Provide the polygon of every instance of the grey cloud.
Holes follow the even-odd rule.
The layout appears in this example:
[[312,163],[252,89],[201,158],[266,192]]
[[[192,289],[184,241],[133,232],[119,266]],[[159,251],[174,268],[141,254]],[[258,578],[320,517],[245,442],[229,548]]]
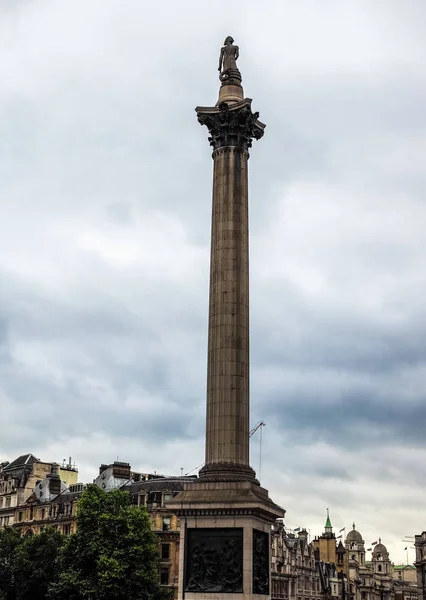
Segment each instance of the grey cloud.
[[[206,129],[197,125],[194,106],[214,103],[218,94],[217,53],[223,38],[231,32],[240,45],[244,89],[267,125],[265,138],[254,144],[250,158],[252,382],[252,421],[267,420],[262,473],[275,498],[286,503],[288,521],[299,518],[316,530],[323,527],[323,508],[334,503],[336,518],[350,522],[360,511],[367,536],[387,527],[395,553],[402,533],[394,519],[394,502],[410,508],[399,519],[410,527],[420,526],[418,491],[424,469],[410,452],[424,453],[425,281],[424,193],[425,97],[422,57],[425,53],[424,2],[371,2],[305,9],[300,3],[273,2],[263,14],[254,1],[218,2],[207,20],[193,0],[147,7],[131,0],[123,7],[107,1],[61,3],[61,7],[41,0],[1,5],[5,18],[0,20],[0,109],[4,117],[0,123],[0,367],[1,453],[8,459],[21,452],[73,455],[83,467],[82,478],[90,480],[106,455],[170,472],[202,462],[205,389],[209,242],[212,164]],[[410,484],[410,498],[399,489],[402,474]],[[258,461],[258,439],[252,439],[253,463]]]

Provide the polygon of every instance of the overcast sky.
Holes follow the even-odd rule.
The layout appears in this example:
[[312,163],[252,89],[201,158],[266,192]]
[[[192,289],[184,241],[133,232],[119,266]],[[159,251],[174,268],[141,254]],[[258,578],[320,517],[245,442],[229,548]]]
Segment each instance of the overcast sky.
[[[355,523],[368,545],[381,536],[395,562],[405,561],[403,538],[425,530],[424,489],[426,474],[426,266],[426,5],[424,0],[240,0],[146,2],[141,0],[0,0],[0,460],[31,452],[46,461],[74,457],[82,481],[92,481],[101,462],[128,461],[134,470],[181,474],[203,463],[212,163],[206,130],[196,122],[195,105],[215,105],[219,86],[217,68],[219,50],[227,34],[241,47],[239,63],[245,92],[267,126],[263,140],[254,143],[250,158],[252,426],[264,419],[261,480],[275,501],[285,507],[288,527],[306,526],[314,536],[323,530],[327,506],[336,530]],[[259,432],[252,438],[252,466],[259,470]]]

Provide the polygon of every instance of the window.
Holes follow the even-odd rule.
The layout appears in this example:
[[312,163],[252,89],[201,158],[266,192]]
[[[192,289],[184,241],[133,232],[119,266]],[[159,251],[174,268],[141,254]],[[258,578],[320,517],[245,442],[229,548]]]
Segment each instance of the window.
[[146,503],[146,496],[145,494],[141,494],[139,497],[139,505],[145,505]]
[[162,560],[169,560],[170,558],[170,544],[162,544],[161,555]]
[[21,510],[18,514],[18,521],[21,522],[23,518],[23,513]]
[[42,509],[41,512],[41,519],[44,520],[45,518],[45,509]]
[[171,524],[171,518],[169,517],[163,517],[163,523],[162,527],[163,531],[165,531],[170,530]]
[[382,565],[378,565],[378,572],[382,572]]
[[172,495],[169,493],[164,493],[163,496],[163,503],[166,503],[171,500]]
[[160,584],[163,585],[169,585],[169,568],[167,567],[160,567]]

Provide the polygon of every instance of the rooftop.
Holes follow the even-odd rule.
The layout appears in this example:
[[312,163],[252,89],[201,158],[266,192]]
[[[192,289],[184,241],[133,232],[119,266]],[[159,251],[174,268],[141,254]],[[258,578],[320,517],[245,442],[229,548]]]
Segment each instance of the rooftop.
[[28,465],[29,466],[35,463],[41,463],[40,459],[36,458],[33,454],[29,453],[29,454],[22,455],[4,467],[4,472],[9,472],[23,467]]

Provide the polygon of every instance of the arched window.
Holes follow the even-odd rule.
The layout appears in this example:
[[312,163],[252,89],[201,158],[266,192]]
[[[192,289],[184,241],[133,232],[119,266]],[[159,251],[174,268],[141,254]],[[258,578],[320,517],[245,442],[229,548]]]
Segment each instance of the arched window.
[[378,565],[378,572],[382,572],[382,565]]

